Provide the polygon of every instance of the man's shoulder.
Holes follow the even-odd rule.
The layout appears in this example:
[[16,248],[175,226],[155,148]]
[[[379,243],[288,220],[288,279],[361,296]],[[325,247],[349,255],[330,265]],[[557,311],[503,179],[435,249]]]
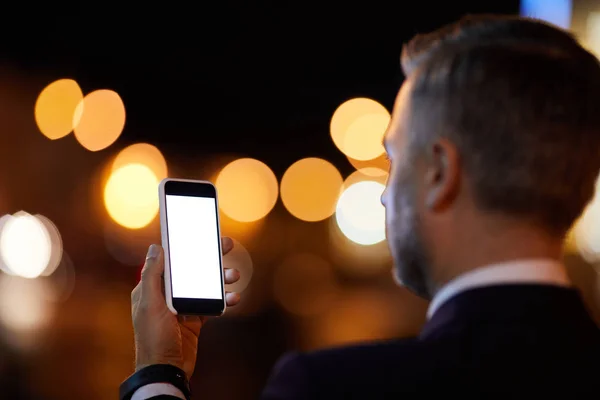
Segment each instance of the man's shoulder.
[[416,338],[408,338],[404,339],[399,339],[364,343],[353,345],[340,346],[303,353],[298,353],[289,355],[288,362],[295,359],[303,363],[310,368],[326,369],[335,364],[339,370],[340,365],[352,368],[360,367],[364,365],[373,365],[372,362],[384,363],[385,364],[392,363],[397,364],[399,360],[408,360],[427,351],[428,346]]
[[431,346],[413,338],[407,339],[384,341],[348,346],[342,346],[321,350],[301,353],[295,352],[284,355],[275,366],[270,382],[265,393],[278,393],[294,391],[297,396],[290,397],[282,396],[264,397],[265,399],[276,398],[315,398],[331,391],[338,394],[346,390],[352,390],[355,396],[362,388],[373,387],[386,383],[389,389],[390,378],[393,382],[399,376],[413,375],[420,370],[419,365],[426,366]]

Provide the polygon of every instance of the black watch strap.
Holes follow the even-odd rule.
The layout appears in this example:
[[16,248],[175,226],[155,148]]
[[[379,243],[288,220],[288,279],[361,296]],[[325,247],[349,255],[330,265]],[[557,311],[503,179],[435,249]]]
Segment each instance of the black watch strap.
[[130,400],[136,390],[146,385],[154,383],[169,383],[181,390],[187,400],[191,400],[191,392],[188,381],[185,374],[181,369],[169,364],[157,364],[151,365],[141,369],[133,374],[120,385],[119,394],[120,400]]

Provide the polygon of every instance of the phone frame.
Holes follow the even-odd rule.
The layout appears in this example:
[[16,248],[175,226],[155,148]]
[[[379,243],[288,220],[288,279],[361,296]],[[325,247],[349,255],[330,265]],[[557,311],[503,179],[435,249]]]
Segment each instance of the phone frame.
[[[220,316],[225,312],[226,308],[225,285],[220,225],[219,210],[216,187],[210,181],[166,178],[159,183],[159,208],[162,244],[164,251],[164,273],[165,295],[167,306],[173,314],[185,315]],[[222,299],[173,298],[172,293],[170,255],[167,208],[166,205],[166,195],[175,195],[197,197],[206,197],[215,199],[215,214],[217,227],[218,243],[219,261],[221,273],[221,287]]]

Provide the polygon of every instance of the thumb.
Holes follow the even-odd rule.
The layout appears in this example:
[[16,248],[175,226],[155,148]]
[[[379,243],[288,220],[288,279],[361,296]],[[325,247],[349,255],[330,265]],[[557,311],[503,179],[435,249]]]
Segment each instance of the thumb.
[[153,244],[149,248],[141,275],[141,285],[144,290],[153,294],[154,295],[162,295],[162,289],[163,281],[162,279],[164,271],[164,264],[163,251],[160,245]]

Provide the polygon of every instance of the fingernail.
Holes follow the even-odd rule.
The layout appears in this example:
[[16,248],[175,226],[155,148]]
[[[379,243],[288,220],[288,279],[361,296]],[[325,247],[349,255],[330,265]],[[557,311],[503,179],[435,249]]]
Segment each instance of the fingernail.
[[159,257],[158,256],[160,252],[158,245],[152,244],[149,248],[147,255],[147,259]]

